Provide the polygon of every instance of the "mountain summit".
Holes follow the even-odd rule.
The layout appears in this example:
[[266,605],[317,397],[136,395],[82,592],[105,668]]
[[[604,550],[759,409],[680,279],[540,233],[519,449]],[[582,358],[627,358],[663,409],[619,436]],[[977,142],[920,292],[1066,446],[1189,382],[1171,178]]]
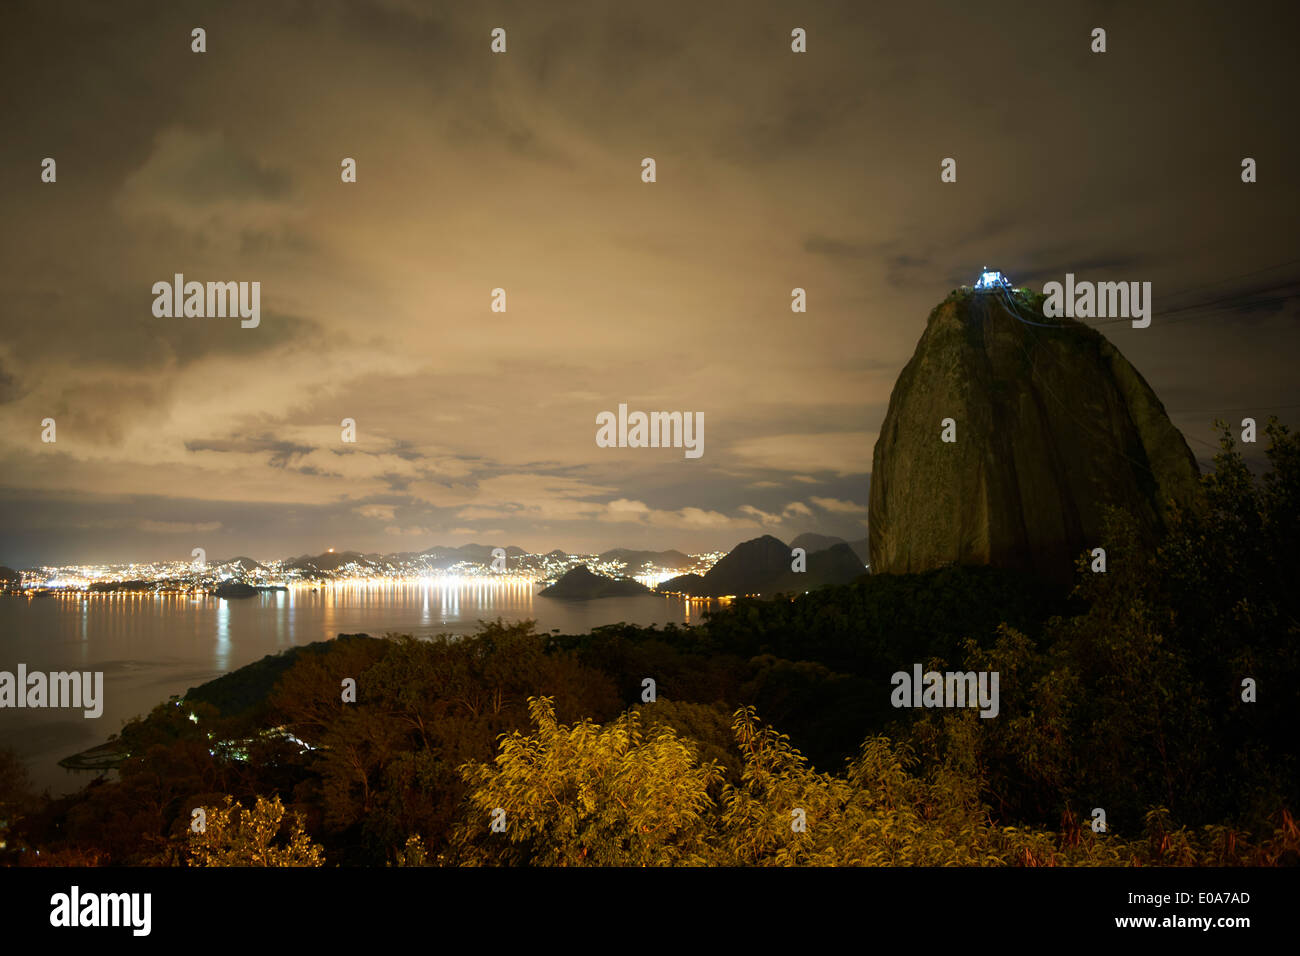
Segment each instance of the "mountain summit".
[[1078,555],[1107,543],[1102,537],[1103,509],[1110,504],[1130,512],[1147,532],[1159,531],[1166,519],[1170,500],[1186,506],[1198,496],[1198,471],[1194,457],[1147,382],[1104,336],[1079,322],[1043,316],[1043,295],[1000,288],[985,292],[968,289],[957,290],[932,311],[914,354],[896,382],[874,452],[869,499],[870,560],[872,573],[915,573],[950,563],[983,564],[1026,569],[1056,581],[1069,581]]
[[692,574],[682,575],[661,584],[658,591],[701,597],[737,596],[754,594],[797,593],[828,585],[845,584],[866,573],[865,568],[848,543],[838,542],[823,550],[808,554],[806,571],[793,572],[791,548],[769,534],[739,544],[702,576]]

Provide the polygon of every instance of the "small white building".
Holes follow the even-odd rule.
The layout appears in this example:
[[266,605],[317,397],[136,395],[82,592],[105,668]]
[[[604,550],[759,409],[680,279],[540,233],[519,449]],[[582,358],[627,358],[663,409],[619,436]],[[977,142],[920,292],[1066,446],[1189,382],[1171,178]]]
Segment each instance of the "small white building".
[[974,290],[983,292],[1001,289],[1012,289],[1012,282],[1000,272],[989,270],[986,265],[974,286]]

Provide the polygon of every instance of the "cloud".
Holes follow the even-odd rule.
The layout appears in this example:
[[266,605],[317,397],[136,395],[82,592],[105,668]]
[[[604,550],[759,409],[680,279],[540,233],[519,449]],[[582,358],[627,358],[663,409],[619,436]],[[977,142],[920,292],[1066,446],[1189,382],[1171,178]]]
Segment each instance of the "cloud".
[[618,499],[608,503],[606,507],[610,516],[624,515],[636,519],[647,516],[651,513],[651,509],[643,502],[624,499]]
[[783,519],[778,515],[763,511],[756,507],[749,505],[743,505],[738,509],[743,513],[752,517],[761,525],[779,524]]
[[23,390],[12,374],[0,363],[0,404],[5,404],[13,401],[23,395]]
[[[223,202],[250,203],[278,203],[290,194],[291,179],[286,171],[265,166],[248,153],[231,144],[222,132],[215,130],[200,131],[184,127],[169,127],[157,133],[152,151],[142,166],[125,178],[119,196],[121,207],[127,211],[162,211],[172,215],[180,210],[210,207]],[[180,225],[193,224],[181,216]]]
[[[606,504],[603,512],[597,516],[598,520],[611,523],[625,523],[669,529],[697,529],[752,528],[756,523],[748,518],[733,518],[721,512],[689,506],[678,509],[653,509],[640,500],[617,499]],[[746,513],[746,508],[742,506],[741,511]]]
[[436,529],[418,526],[408,526],[404,527],[393,525],[384,527],[384,531],[386,535],[428,538],[436,534]]
[[803,245],[804,251],[811,254],[839,258],[864,258],[877,253],[878,247],[876,243],[866,242],[857,242],[814,234],[805,238]]
[[110,204],[123,223],[142,237],[152,235],[156,241],[170,233],[169,245],[175,254],[189,251],[188,259],[199,258],[213,266],[222,261],[258,262],[265,273],[273,251],[300,257],[318,250],[317,242],[300,224],[306,213],[297,198],[288,170],[262,162],[246,148],[231,142],[222,131],[173,126],[159,131],[143,164],[125,176]]
[[863,432],[833,432],[829,433],[801,433],[774,435],[740,440],[731,446],[730,451],[747,465],[775,470],[803,473],[809,471],[828,471],[840,475],[865,474],[870,471],[871,453],[875,438],[874,434]]
[[[1211,54],[1220,29],[1255,31],[1160,112],[1115,111],[1088,93],[1088,72],[1031,40],[1053,29],[1051,16],[931,16],[919,5],[828,13],[809,58],[789,55],[781,4],[758,2],[746,17],[680,4],[617,11],[596,0],[509,15],[510,56],[491,56],[479,11],[418,0],[327,3],[310,19],[257,3],[222,21],[206,57],[188,53],[186,14],[162,26],[137,3],[95,20],[95,31],[69,31],[63,4],[20,4],[3,40],[8,65],[42,92],[9,112],[0,172],[17,184],[0,239],[0,278],[10,315],[0,347],[0,453],[5,563],[41,556],[141,555],[186,542],[138,532],[139,520],[219,519],[222,551],[272,556],[334,545],[373,549],[451,528],[502,528],[517,543],[712,548],[758,526],[852,534],[860,521],[874,433],[932,307],[986,262],[1021,283],[1079,273],[1152,280],[1167,309],[1212,279],[1254,272],[1288,258],[1297,180],[1275,180],[1267,204],[1215,200],[1197,229],[1178,228],[1178,212],[1203,199],[1212,156],[1172,166],[1140,162],[1193,129],[1215,142],[1286,111],[1288,84],[1259,83],[1258,95],[1222,110],[1223,77],[1248,60],[1282,80],[1289,36],[1224,14],[1168,21],[1165,49]],[[1259,314],[1249,336],[1184,312],[1173,333],[1107,331],[1172,409],[1294,404],[1298,324]],[[593,412],[625,402],[637,409],[701,409],[709,419],[705,455],[595,448]],[[151,285],[179,271],[192,280],[260,280],[263,322],[253,331],[227,320],[153,318]],[[1113,164],[1067,147],[1070,132],[1020,122],[1022,116],[1056,114],[1065,100],[1078,104],[1080,127],[1133,148]],[[94,493],[72,513],[123,525],[55,535],[76,496]],[[1126,60],[1117,82],[1183,76]],[[33,163],[49,152],[59,158],[59,185],[41,186]],[[940,185],[937,159],[957,155],[964,187]],[[662,186],[640,184],[638,161],[653,149]],[[983,96],[953,97],[954,82],[979,70]],[[788,295],[795,284],[809,289],[810,312],[792,318]],[[58,420],[59,444],[39,444],[37,424],[49,414]],[[489,313],[488,290],[508,287],[510,313]],[[988,59],[988,41],[1014,45],[1024,56]],[[358,159],[358,184],[340,182],[340,158]],[[358,421],[357,445],[340,443],[341,418]],[[1024,86],[1025,56],[1046,82]],[[225,69],[232,51],[257,70]],[[1046,149],[1051,163],[1018,162]]]
[[662,526],[704,529],[716,529],[732,527],[745,527],[749,525],[744,522],[738,522],[719,512],[688,506],[673,512],[657,512],[658,519],[654,522]]
[[813,517],[813,512],[804,503],[795,501],[790,503],[779,513],[768,512],[748,504],[740,506],[739,511],[752,518],[761,525],[777,525],[799,518]]
[[173,522],[150,520],[142,520],[138,526],[139,530],[150,533],[162,533],[166,534],[181,533],[209,533],[220,529],[222,525],[221,521],[198,522]]
[[263,436],[221,440],[198,440],[186,442],[185,446],[188,451],[195,452],[205,451],[223,453],[261,454],[269,453],[267,463],[274,467],[283,468],[296,458],[308,455],[316,450],[314,446],[295,443],[288,440],[278,439],[268,435]]
[[839,514],[867,514],[868,506],[853,502],[834,498],[813,496],[809,499],[818,507],[826,511]]

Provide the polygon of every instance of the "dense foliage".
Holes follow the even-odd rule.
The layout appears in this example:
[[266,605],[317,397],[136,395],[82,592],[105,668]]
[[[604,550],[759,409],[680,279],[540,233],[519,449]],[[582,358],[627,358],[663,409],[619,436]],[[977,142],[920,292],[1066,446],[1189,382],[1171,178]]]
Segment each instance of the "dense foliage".
[[[1300,795],[1291,716],[1300,702],[1300,442],[1275,421],[1267,427],[1269,471],[1253,476],[1227,431],[1199,508],[1176,514],[1159,547],[1149,548],[1123,514],[1111,516],[1106,573],[1093,573],[1082,556],[1073,595],[1052,594],[1025,578],[988,568],[947,568],[921,575],[879,575],[785,600],[741,601],[694,627],[642,628],[619,623],[577,636],[537,635],[530,622],[487,624],[469,638],[342,637],[260,662],[160,706],[115,739],[124,756],[116,774],[64,799],[35,798],[12,757],[0,753],[0,857],[18,864],[410,865],[1229,864],[1296,863],[1300,837],[1290,814]],[[928,668],[999,671],[1002,709],[994,720],[967,709],[893,709],[889,676],[916,663]],[[207,832],[190,829],[197,807],[206,808]],[[655,681],[657,700],[642,699],[645,678]],[[1105,811],[1106,831],[1090,826],[1097,808]]]

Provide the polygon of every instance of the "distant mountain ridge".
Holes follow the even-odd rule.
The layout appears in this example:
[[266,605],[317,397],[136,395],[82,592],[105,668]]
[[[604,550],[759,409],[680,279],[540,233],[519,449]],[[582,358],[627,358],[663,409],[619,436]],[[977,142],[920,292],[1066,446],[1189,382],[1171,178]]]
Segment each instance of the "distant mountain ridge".
[[638,570],[647,562],[660,567],[681,567],[691,563],[689,556],[677,550],[655,551],[618,548],[601,553],[598,557],[601,562],[623,561],[630,570]]
[[[324,574],[337,573],[349,565],[355,565],[360,573],[385,574],[402,567],[424,568],[430,571],[446,571],[460,564],[492,565],[494,551],[502,546],[471,543],[459,546],[436,545],[423,550],[382,553],[332,549],[318,554],[305,553],[277,561],[285,570]],[[757,580],[769,585],[777,576],[777,564],[783,564],[788,571],[790,548],[799,547],[807,551],[810,572],[814,565],[825,565],[826,559],[811,560],[838,545],[846,545],[865,563],[868,539],[850,542],[836,536],[805,532],[794,538],[789,548],[770,535],[737,545],[742,554],[730,564],[744,563],[745,570],[725,572],[737,575],[732,583],[739,587],[747,587]],[[504,549],[508,561],[527,556],[545,557],[556,563],[586,558],[600,564],[622,564],[628,577],[641,573],[648,566],[665,569],[689,567],[696,563],[690,555],[677,549],[654,550],[618,547],[593,555],[554,549],[544,554],[506,545]],[[207,562],[208,567],[244,574],[269,570],[268,565],[244,554]],[[0,581],[21,579],[20,571],[0,566]],[[680,576],[661,585],[688,584],[687,579],[702,579],[702,574]],[[725,575],[714,577],[710,588],[727,586]],[[753,545],[764,538],[770,539],[767,546]],[[763,567],[750,569],[747,563],[756,561]],[[776,559],[778,549],[782,552],[781,562]],[[760,557],[765,548],[768,553],[767,558]],[[773,548],[769,542],[775,542],[781,547]]]
[[819,551],[825,550],[836,544],[845,543],[843,539],[839,537],[806,532],[795,537],[790,543],[790,548],[804,548],[809,554]]

